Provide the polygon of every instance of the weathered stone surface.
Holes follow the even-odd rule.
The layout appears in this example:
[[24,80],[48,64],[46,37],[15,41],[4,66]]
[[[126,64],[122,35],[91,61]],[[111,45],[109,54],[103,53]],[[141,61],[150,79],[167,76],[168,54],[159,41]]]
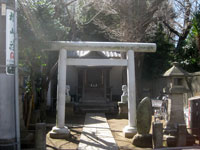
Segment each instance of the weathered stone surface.
[[186,124],[180,124],[178,125],[177,136],[177,146],[181,147],[182,146],[186,146],[186,137],[187,135]]
[[124,137],[129,138],[133,138],[133,136],[137,134],[137,128],[133,127],[131,127],[128,125],[124,127],[123,132]]
[[59,134],[51,132],[49,133],[50,137],[50,138],[57,139],[68,139],[70,136],[70,134],[59,133]]
[[35,146],[37,149],[38,150],[45,150],[46,148],[46,124],[44,123],[38,123],[36,124],[35,139]]
[[153,143],[153,147],[154,149],[157,148],[161,148],[163,145],[163,123],[159,123],[155,122],[153,124],[153,141],[152,139]]
[[147,148],[151,148],[152,146],[152,135],[150,134],[146,134],[140,135],[142,134],[136,134],[133,139],[132,144],[139,147]]
[[175,136],[166,135],[165,138],[167,142],[167,146],[170,147],[176,147],[177,139]]
[[139,103],[137,110],[137,129],[139,134],[148,134],[150,130],[152,117],[151,115],[152,111],[152,107],[151,103],[150,98],[146,97]]
[[174,93],[170,93],[169,95],[168,106],[169,107],[168,112],[168,118],[167,127],[165,128],[172,129],[177,129],[179,123],[180,124],[185,124],[183,109],[183,95],[184,97],[183,93],[181,94]]
[[195,137],[193,135],[189,134],[187,134],[186,145],[189,146],[193,146],[195,142]]
[[59,128],[55,126],[55,128],[54,126],[50,132],[49,131],[49,136],[54,139],[66,139],[70,137],[70,129],[69,131],[68,127],[64,126],[63,128]]
[[65,117],[67,118],[71,118],[74,114],[74,103],[66,103],[65,106]]
[[118,106],[119,110],[118,116],[121,118],[126,118],[127,120],[128,116],[128,103],[126,103],[118,102]]
[[140,147],[152,147],[152,135],[149,134],[150,129],[151,125],[151,120],[152,116],[151,115],[152,111],[152,107],[151,103],[150,98],[146,97],[139,103],[137,110],[137,126],[138,132],[134,137],[132,143],[134,145]]

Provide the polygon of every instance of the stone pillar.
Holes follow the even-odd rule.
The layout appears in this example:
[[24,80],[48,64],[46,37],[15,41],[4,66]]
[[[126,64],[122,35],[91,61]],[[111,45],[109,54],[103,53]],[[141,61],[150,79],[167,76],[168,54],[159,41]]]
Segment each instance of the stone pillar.
[[67,51],[65,49],[61,49],[59,53],[58,68],[58,78],[57,95],[57,111],[56,122],[56,126],[52,128],[52,131],[50,133],[50,137],[53,138],[68,138],[70,133],[69,130],[65,125],[65,96],[66,78],[67,65],[66,63],[67,55]]
[[177,90],[178,91],[174,90],[171,90],[169,94],[168,107],[168,120],[166,130],[177,129],[178,124],[185,124],[183,108],[184,107],[183,100],[183,95],[184,91],[181,89]]
[[162,148],[163,146],[163,124],[161,123],[154,122],[153,125],[153,147],[154,149],[158,148]]
[[123,130],[124,136],[128,138],[132,138],[137,132],[136,121],[136,93],[135,76],[135,67],[134,52],[133,50],[129,50],[127,53],[128,66],[127,67],[127,76],[128,94],[128,126],[126,126]]
[[38,123],[36,124],[35,137],[35,148],[38,150],[46,150],[46,124],[44,123]]
[[180,124],[178,125],[177,136],[177,145],[178,147],[185,146],[186,146],[186,139],[187,133],[186,128],[186,124]]

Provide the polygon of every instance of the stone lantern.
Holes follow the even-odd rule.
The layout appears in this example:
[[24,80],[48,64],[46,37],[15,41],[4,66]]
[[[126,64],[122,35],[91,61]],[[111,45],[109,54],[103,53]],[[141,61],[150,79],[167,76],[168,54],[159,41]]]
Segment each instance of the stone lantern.
[[175,62],[171,68],[165,72],[163,76],[167,78],[167,87],[163,89],[164,92],[169,95],[168,104],[168,120],[166,125],[165,132],[173,135],[173,133],[176,133],[178,125],[181,124],[185,124],[183,107],[184,107],[183,101],[184,97],[184,93],[187,93],[188,90],[187,89],[185,85],[186,85],[186,77],[190,76],[189,75],[189,73],[188,73],[181,68],[179,67],[178,63]]

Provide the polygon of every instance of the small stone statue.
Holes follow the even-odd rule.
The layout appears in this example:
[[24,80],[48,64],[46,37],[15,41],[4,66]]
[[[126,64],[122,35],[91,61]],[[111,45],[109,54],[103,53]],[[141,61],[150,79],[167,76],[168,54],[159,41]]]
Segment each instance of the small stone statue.
[[70,103],[71,101],[71,97],[69,93],[70,89],[70,86],[68,85],[66,85],[66,92],[65,90],[66,96],[66,103]]
[[122,89],[123,93],[121,96],[121,102],[123,103],[127,103],[128,102],[128,98],[127,85],[122,85]]

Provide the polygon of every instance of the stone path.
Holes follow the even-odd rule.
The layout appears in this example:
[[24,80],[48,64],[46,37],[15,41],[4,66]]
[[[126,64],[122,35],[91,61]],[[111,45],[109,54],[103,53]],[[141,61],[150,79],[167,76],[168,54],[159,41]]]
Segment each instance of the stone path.
[[107,122],[107,120],[104,113],[87,113],[85,117],[85,121],[83,130],[81,135],[80,142],[78,146],[78,150],[118,150],[118,147],[114,139],[110,130],[110,128]]

